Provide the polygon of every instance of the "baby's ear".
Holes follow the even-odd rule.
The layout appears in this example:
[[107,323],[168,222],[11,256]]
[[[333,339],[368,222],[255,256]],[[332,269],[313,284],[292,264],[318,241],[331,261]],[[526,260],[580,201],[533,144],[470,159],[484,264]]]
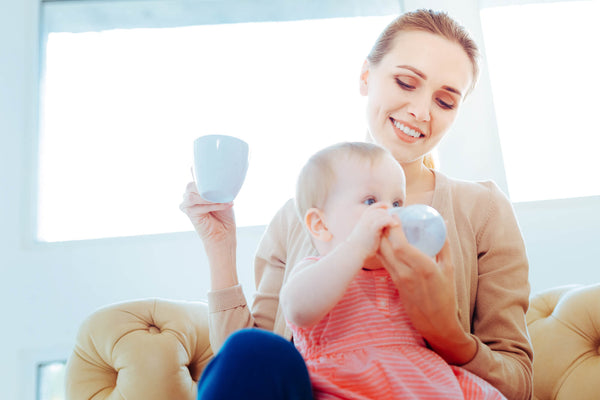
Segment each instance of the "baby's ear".
[[315,208],[310,208],[305,215],[305,223],[308,230],[312,236],[316,239],[325,242],[329,242],[332,238],[332,234],[328,230],[324,220],[322,210]]

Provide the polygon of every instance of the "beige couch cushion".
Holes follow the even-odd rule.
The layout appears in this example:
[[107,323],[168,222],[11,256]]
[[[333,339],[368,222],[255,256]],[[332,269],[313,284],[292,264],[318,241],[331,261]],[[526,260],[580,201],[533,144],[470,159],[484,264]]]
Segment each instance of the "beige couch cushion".
[[[68,362],[66,391],[68,400],[122,400],[196,400],[197,382],[203,369],[212,357],[208,336],[207,307],[204,303],[150,299],[115,304],[96,311],[81,325],[75,348]],[[534,350],[534,399],[539,400],[585,400],[600,399],[600,284],[585,286],[565,286],[539,293],[532,297],[527,319]]]
[[600,284],[585,286],[567,286],[555,288],[535,295],[532,299],[530,309],[527,315],[527,322],[534,349],[534,398],[538,400],[572,399],[583,400],[600,399]]
[[79,331],[75,348],[68,362],[66,388],[67,398],[74,400],[92,399],[96,400],[111,399],[142,400],[165,399],[191,400],[196,398],[198,380],[202,371],[212,356],[208,337],[207,314],[207,305],[199,302],[180,302],[156,299],[149,299],[110,305],[95,312],[83,323]]

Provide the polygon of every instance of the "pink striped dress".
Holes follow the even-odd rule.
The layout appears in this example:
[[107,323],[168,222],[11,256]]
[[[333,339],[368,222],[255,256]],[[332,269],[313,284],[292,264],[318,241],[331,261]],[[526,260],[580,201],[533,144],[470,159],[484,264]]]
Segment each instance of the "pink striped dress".
[[319,400],[331,399],[505,399],[501,393],[486,381],[460,367],[449,365],[433,351],[427,348],[423,339],[412,325],[400,301],[398,293],[386,269],[370,270],[361,270],[349,286],[342,300],[317,324],[305,330],[291,325],[295,345],[305,358],[312,381],[315,398]]

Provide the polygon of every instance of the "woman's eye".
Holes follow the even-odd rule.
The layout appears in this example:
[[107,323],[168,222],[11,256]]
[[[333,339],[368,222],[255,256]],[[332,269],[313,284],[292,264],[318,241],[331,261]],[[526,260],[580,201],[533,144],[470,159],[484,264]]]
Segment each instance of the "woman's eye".
[[397,78],[396,77],[396,81],[399,86],[404,89],[409,90],[415,89],[415,86],[413,86]]
[[400,201],[396,201],[392,203],[393,207],[401,207],[402,205]]
[[438,97],[437,101],[440,106],[440,107],[450,110],[455,108],[454,104],[449,103],[439,98]]
[[377,202],[376,201],[374,198],[369,198],[363,201],[364,204],[369,206]]

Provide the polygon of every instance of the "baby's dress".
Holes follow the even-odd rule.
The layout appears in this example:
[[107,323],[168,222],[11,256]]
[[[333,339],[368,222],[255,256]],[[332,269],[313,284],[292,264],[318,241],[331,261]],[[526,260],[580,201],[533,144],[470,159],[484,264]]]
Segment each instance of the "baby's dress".
[[423,339],[410,322],[389,274],[385,269],[373,270],[361,270],[351,283],[341,301],[317,324],[306,329],[296,327],[291,324],[294,342],[306,361],[316,399],[374,399],[378,400],[395,399],[505,399],[501,393],[486,381],[462,368],[449,365],[433,351],[427,348]]

